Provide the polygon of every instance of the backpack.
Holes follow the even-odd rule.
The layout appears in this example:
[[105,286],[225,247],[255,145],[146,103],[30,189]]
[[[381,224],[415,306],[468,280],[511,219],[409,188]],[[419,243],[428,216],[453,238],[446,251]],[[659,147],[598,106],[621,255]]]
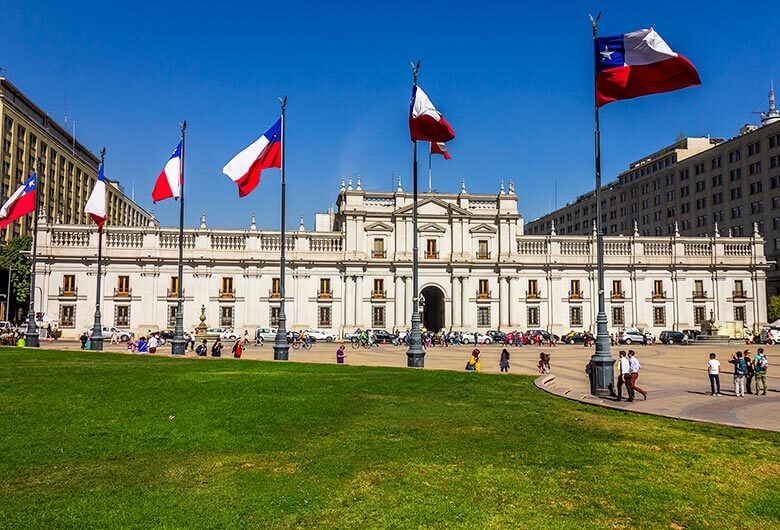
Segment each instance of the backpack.
[[744,359],[740,357],[735,365],[735,375],[746,375],[748,371],[747,369],[747,365]]

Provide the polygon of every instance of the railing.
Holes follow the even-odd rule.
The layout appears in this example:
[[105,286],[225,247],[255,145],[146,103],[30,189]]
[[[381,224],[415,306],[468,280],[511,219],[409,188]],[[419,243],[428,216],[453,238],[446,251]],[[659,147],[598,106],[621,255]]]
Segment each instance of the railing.
[[477,252],[476,255],[476,259],[479,260],[486,260],[490,259],[491,255],[490,252]]
[[219,289],[219,298],[235,298],[235,292],[232,288],[230,289]]
[[384,250],[373,250],[371,254],[371,257],[375,259],[385,259],[387,256],[387,252]]
[[744,299],[748,297],[746,291],[742,290],[736,290],[732,291],[732,297],[736,299]]
[[751,243],[726,243],[724,246],[724,254],[727,256],[732,256],[749,257],[751,254]]
[[280,291],[272,289],[270,290],[269,291],[269,298],[274,299],[279,299],[281,298],[281,294]]
[[[159,233],[159,240],[160,248],[178,248],[178,233]],[[195,247],[195,234],[183,234],[183,247],[186,249],[191,249]]]
[[371,298],[374,299],[386,299],[386,290],[380,290],[378,291],[376,290],[371,292]]
[[132,288],[116,288],[115,286],[114,291],[114,296],[115,298],[124,297],[131,297],[132,292]]
[[588,255],[590,251],[590,244],[586,241],[561,241],[561,255]]
[[622,242],[605,242],[605,255],[627,256],[631,254],[631,246],[628,241]]
[[579,300],[583,299],[583,292],[580,290],[576,291],[569,291],[568,298],[571,300]]
[[52,246],[74,247],[89,246],[89,232],[85,231],[70,231],[54,230],[51,235],[51,242]]
[[547,254],[547,241],[537,241],[517,240],[517,250],[518,254],[525,255],[543,255]]
[[[260,241],[260,250],[267,251],[277,251],[281,250],[281,245],[280,243],[281,239],[280,235],[262,235]],[[285,236],[285,249],[289,251],[294,250],[295,244],[295,240],[293,236]],[[312,249],[318,251],[318,249]]]
[[110,248],[141,248],[143,245],[143,234],[139,232],[120,232],[108,231],[106,234],[106,246]]
[[665,299],[667,298],[665,289],[664,291],[659,291],[653,292],[652,297],[654,299]]
[[[171,299],[177,299],[178,297],[178,289],[174,289],[168,288],[166,292],[166,298]],[[184,293],[185,291],[183,288],[182,290],[182,297],[184,297]]]
[[[343,239],[337,236],[335,237],[313,236],[309,240],[309,250],[313,252],[319,252],[323,253],[334,252],[341,252],[343,248]],[[288,239],[288,249],[291,249]]]
[[701,290],[693,290],[692,295],[694,299],[708,298],[707,297],[707,291]]
[[684,243],[684,254],[687,256],[712,256],[712,245],[708,243]]
[[610,294],[611,299],[616,300],[626,299],[625,298],[625,292],[626,291],[623,290],[619,291],[612,291]]
[[644,250],[644,254],[650,256],[662,256],[671,254],[671,243],[665,242],[647,242],[643,244]]
[[246,250],[246,243],[247,239],[245,235],[221,235],[213,234],[211,237],[211,248],[217,250]]
[[478,290],[476,294],[476,298],[482,300],[491,298],[491,291],[482,291]]
[[425,258],[428,259],[439,259],[439,251],[426,251],[425,254]]
[[538,291],[526,291],[526,299],[532,300],[541,298],[541,291],[536,290]]
[[77,293],[78,291],[77,287],[67,288],[63,287],[59,287],[59,297],[66,298],[73,298],[77,297]]
[[332,299],[332,292],[331,290],[327,290],[323,291],[324,290],[319,290],[317,294],[318,299]]

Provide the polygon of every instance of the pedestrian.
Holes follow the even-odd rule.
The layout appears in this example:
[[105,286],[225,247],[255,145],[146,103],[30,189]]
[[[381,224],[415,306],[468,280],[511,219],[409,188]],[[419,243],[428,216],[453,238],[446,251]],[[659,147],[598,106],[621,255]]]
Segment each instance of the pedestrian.
[[720,369],[720,362],[716,358],[716,353],[709,353],[708,370],[708,375],[711,387],[711,391],[713,396],[721,396],[720,387],[720,381],[719,377]]
[[634,350],[629,350],[628,353],[629,362],[630,380],[631,386],[634,392],[638,392],[643,395],[643,400],[647,400],[647,392],[641,388],[636,385],[636,381],[639,376],[639,371],[642,369],[641,364],[636,356]]
[[510,354],[506,348],[503,348],[501,353],[499,365],[500,367],[500,372],[506,372],[508,373],[510,365]]
[[256,346],[260,346],[262,341],[261,331],[260,328],[257,328],[255,334],[255,344]]
[[342,342],[337,350],[336,355],[336,360],[337,364],[344,364],[346,356],[344,343]]
[[221,357],[221,352],[224,346],[222,343],[220,338],[217,338],[211,349],[211,356],[214,357]]
[[475,348],[473,350],[469,360],[466,365],[466,371],[473,371],[480,372],[481,363],[479,358],[480,350]]
[[621,350],[619,353],[619,373],[618,384],[617,401],[622,401],[622,390],[623,386],[626,386],[628,397],[627,401],[632,402],[634,401],[634,390],[630,383],[630,364],[625,351]]
[[158,345],[158,340],[156,336],[157,335],[153,335],[149,338],[148,343],[148,350],[150,354],[152,354],[156,353]]
[[745,361],[747,369],[747,373],[745,378],[745,382],[746,390],[748,394],[753,394],[752,385],[755,373],[753,359],[751,358],[751,354],[750,350],[744,350],[743,354],[743,358]]
[[137,349],[138,353],[147,353],[148,351],[148,345],[146,337],[142,336],[139,340],[137,345]]
[[747,373],[747,364],[744,359],[742,351],[738,351],[733,354],[728,362],[734,365],[734,383],[735,395],[738,397],[744,397],[745,393],[745,380]]
[[86,332],[84,332],[80,335],[79,339],[81,344],[81,350],[83,350],[88,349],[86,345],[88,340],[88,336]]
[[119,344],[119,338],[116,331],[114,330],[113,329],[111,335],[110,340],[110,344]]
[[761,395],[766,395],[767,390],[766,379],[766,375],[768,367],[768,360],[763,348],[759,348],[754,362],[755,376],[755,394],[759,396],[759,390],[763,387]]
[[197,356],[202,357],[203,357],[207,356],[208,350],[207,344],[207,340],[203,339],[201,344],[195,349]]
[[249,343],[249,335],[248,330],[245,330],[243,341],[243,346],[244,348],[248,347]]
[[236,339],[236,340],[232,348],[233,357],[236,358],[240,358],[243,350],[243,341],[240,339]]

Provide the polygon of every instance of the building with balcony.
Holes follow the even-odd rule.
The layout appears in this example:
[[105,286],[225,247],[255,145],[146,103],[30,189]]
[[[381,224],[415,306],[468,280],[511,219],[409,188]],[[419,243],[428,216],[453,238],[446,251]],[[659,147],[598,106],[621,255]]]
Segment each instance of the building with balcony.
[[[314,228],[290,231],[282,243],[278,230],[208,228],[204,218],[199,229],[185,229],[183,291],[185,328],[194,329],[204,306],[208,323],[242,330],[277,325],[280,301],[279,252],[283,243],[287,251],[286,310],[289,329],[322,328],[341,333],[359,328],[408,329],[412,311],[412,195],[399,187],[395,192],[370,192],[342,183],[334,211],[315,215]],[[574,330],[594,330],[597,304],[595,235],[525,234],[514,186],[491,195],[467,193],[464,183],[459,193],[421,193],[419,201],[419,284],[423,323],[427,329],[480,330],[545,328],[559,334]],[[755,232],[743,237],[642,236],[638,234],[605,237],[606,303],[611,333],[632,325],[659,331],[694,328],[712,313],[717,321],[742,320],[751,328],[766,321],[764,240]],[[177,300],[177,230],[153,225],[142,227],[106,227],[102,308],[105,322],[140,332],[167,327],[175,323]],[[39,236],[39,261],[37,285],[42,287],[42,310],[73,336],[92,325],[94,311],[97,233],[90,227],[41,221]]]

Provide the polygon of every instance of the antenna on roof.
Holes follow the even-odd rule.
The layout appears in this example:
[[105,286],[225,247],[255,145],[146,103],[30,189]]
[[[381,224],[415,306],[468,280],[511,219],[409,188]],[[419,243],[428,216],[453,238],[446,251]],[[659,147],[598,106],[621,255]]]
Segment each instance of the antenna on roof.
[[68,115],[67,110],[68,112],[67,105],[68,101],[67,98],[67,92],[65,92],[64,99],[64,125],[66,125],[67,127]]

